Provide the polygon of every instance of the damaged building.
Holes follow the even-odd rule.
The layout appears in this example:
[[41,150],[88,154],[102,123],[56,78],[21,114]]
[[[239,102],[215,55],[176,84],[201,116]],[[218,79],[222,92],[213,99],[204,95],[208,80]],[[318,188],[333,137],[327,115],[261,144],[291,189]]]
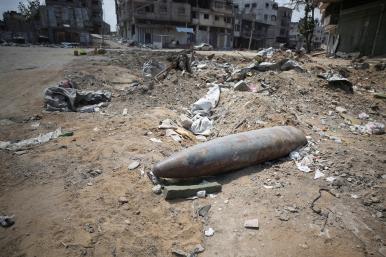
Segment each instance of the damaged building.
[[292,16],[292,9],[287,7],[278,7],[277,16],[277,24],[275,27],[275,31],[276,39],[275,43],[276,47],[279,44],[284,44],[288,46],[289,42],[289,34]]
[[143,44],[150,44],[158,48],[169,47],[188,47],[193,44],[202,43],[206,43],[210,44],[216,48],[224,49],[231,48],[233,41],[233,11],[231,2],[223,0],[210,1],[196,0],[173,0],[153,1],[151,2],[143,0],[117,0],[116,4],[117,20],[120,34],[123,38]]
[[345,56],[354,53],[358,55],[373,56],[386,54],[386,2],[383,0],[319,0],[319,4],[323,17],[323,27],[327,34],[327,52],[331,55]]
[[102,32],[103,22],[102,0],[46,0],[45,5],[41,6],[40,10],[41,24],[41,34],[46,35],[50,42],[58,43],[63,42],[78,42],[84,45],[91,43],[90,34],[92,33],[99,34]]
[[255,49],[268,46],[273,46],[276,40],[276,27],[277,21],[278,5],[276,2],[269,0],[257,0],[253,1],[247,0],[234,0],[235,20],[235,41],[234,46],[237,48],[248,48]]

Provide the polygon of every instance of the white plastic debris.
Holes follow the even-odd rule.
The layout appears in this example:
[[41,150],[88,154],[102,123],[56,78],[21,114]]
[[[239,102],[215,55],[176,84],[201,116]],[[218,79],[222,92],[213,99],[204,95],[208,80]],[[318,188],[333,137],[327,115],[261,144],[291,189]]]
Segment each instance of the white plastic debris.
[[308,173],[312,170],[308,167],[313,164],[313,155],[308,155],[304,157],[300,162],[296,162],[297,168],[301,171],[307,173]]
[[336,177],[330,176],[331,177],[327,177],[326,180],[327,182],[331,183],[336,180]]
[[196,193],[197,197],[201,198],[205,198],[206,196],[206,191],[204,190],[200,191],[199,191]]
[[314,179],[318,179],[325,176],[325,174],[318,169],[316,169],[314,177]]
[[291,160],[293,160],[297,161],[301,159],[301,157],[299,153],[300,152],[294,151],[290,153],[289,156]]
[[215,232],[213,228],[210,227],[204,231],[205,236],[209,237],[213,236]]
[[182,140],[181,136],[178,133],[171,129],[167,129],[166,132],[166,136],[167,136],[171,137],[174,141],[179,142],[183,141]]
[[308,166],[301,163],[296,163],[298,169],[303,172],[308,173],[312,170],[308,167]]
[[149,140],[155,143],[161,143],[163,142],[159,139],[155,138],[150,138]]
[[45,133],[47,134],[41,134],[37,137],[16,142],[6,141],[0,141],[0,149],[5,149],[14,151],[29,147],[35,145],[37,145],[45,143],[53,139],[55,139],[59,137],[62,133],[61,127],[55,130],[56,131]]
[[211,131],[213,127],[213,122],[209,118],[211,114],[212,109],[216,107],[218,103],[220,95],[220,89],[219,85],[215,85],[210,88],[207,94],[202,98],[201,98],[193,104],[191,112],[194,116],[192,120],[193,122],[191,129],[192,132],[197,135],[210,135]]

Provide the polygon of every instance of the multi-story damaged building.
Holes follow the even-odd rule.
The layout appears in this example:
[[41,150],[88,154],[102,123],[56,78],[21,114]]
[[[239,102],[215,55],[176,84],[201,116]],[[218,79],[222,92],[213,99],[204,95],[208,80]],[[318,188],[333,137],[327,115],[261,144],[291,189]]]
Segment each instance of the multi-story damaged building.
[[195,29],[195,39],[196,43],[206,42],[217,48],[223,48],[228,49],[232,47],[233,43],[233,7],[230,1],[221,1],[217,0],[213,1],[195,1],[193,0],[191,4],[192,8],[192,23]]
[[93,33],[100,34],[102,30],[103,19],[102,2],[101,0],[46,0],[45,5],[40,7],[41,27],[41,33],[47,35],[50,41],[55,43],[62,42],[79,42],[83,44],[87,44],[90,43],[90,34]]
[[277,13],[277,24],[275,27],[275,33],[276,39],[275,41],[276,45],[279,44],[284,44],[288,45],[289,41],[289,34],[291,22],[292,14],[292,10],[291,8],[283,7],[279,7]]
[[235,20],[235,42],[234,46],[238,48],[248,48],[255,49],[261,47],[272,46],[276,40],[276,32],[275,27],[277,23],[277,17],[278,5],[276,2],[269,0],[234,0]]
[[152,44],[158,47],[172,47],[176,46],[183,47],[198,43],[208,43],[217,48],[229,48],[232,46],[233,30],[233,15],[231,2],[227,0],[156,0],[152,1],[146,0],[116,0],[116,4],[117,20],[120,34],[123,38],[146,44]]
[[367,56],[382,55],[386,54],[386,2],[382,0],[317,0],[323,17],[323,27],[327,34],[327,52],[331,55],[345,55],[350,53],[354,53]]

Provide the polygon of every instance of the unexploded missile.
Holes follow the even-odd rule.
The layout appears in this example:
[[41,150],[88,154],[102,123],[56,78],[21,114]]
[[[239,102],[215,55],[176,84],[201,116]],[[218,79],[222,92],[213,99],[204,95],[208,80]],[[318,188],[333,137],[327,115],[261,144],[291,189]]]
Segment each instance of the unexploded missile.
[[230,135],[216,139],[190,147],[174,154],[168,158],[156,164],[153,169],[154,176],[168,178],[188,178],[214,175],[239,169],[258,164],[263,162],[277,159],[286,156],[292,151],[306,144],[307,140],[303,132],[296,128],[288,126],[277,126],[279,127],[266,128]]

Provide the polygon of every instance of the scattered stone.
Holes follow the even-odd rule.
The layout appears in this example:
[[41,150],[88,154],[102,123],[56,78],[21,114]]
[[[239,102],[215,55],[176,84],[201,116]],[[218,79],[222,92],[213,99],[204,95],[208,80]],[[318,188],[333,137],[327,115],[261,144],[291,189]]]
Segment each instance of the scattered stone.
[[210,227],[204,231],[205,236],[209,237],[213,236],[215,232],[213,228]]
[[9,227],[13,225],[14,225],[15,221],[14,222],[13,216],[0,216],[0,224],[1,226],[7,228],[5,227]]
[[259,222],[257,218],[255,219],[247,220],[244,222],[244,226],[245,228],[258,229],[259,227]]
[[140,162],[136,161],[131,162],[128,166],[128,169],[131,170],[135,169],[140,166]]
[[382,61],[374,65],[374,69],[377,71],[382,71],[386,69],[386,63],[383,63]]
[[163,142],[159,139],[155,138],[150,138],[150,142],[151,141],[155,143],[161,143]]
[[122,113],[123,116],[126,116],[128,113],[128,109],[126,108],[125,107]]
[[200,191],[205,190],[207,194],[211,194],[213,193],[220,192],[222,187],[220,183],[214,182],[210,183],[206,182],[208,183],[203,183],[195,185],[175,186],[165,186],[165,199],[170,200],[168,199],[185,198],[193,196],[196,196],[198,191]]
[[208,67],[207,64],[203,63],[205,64],[198,64],[197,67],[199,69],[206,69]]
[[192,120],[185,115],[183,114],[181,114],[180,117],[182,127],[188,130],[190,130],[191,126],[193,122]]
[[284,221],[288,221],[289,220],[289,216],[286,212],[282,212],[279,217],[279,220]]
[[15,154],[18,155],[23,155],[29,152],[26,150],[19,150],[21,151],[16,151]]
[[378,203],[380,203],[380,199],[378,197],[374,196],[373,195],[370,199],[373,204]]
[[234,87],[234,90],[237,91],[250,91],[250,90],[246,83],[244,82],[246,81],[240,80],[242,81],[237,82]]
[[223,203],[228,204],[229,202],[229,200],[227,199],[223,201],[225,202]]
[[354,66],[355,69],[359,69],[363,70],[371,68],[370,67],[369,63],[364,62],[362,63],[355,63]]
[[120,197],[119,197],[118,201],[121,205],[122,204],[128,203],[128,199],[126,197],[122,196]]
[[344,185],[345,184],[345,180],[341,177],[337,177],[332,183],[333,186],[340,187]]
[[180,249],[176,249],[174,248],[171,250],[173,254],[177,256],[188,257],[189,255],[188,253]]
[[153,187],[152,189],[153,193],[157,194],[161,194],[162,192],[162,186],[159,184],[158,184],[154,186]]
[[200,191],[198,191],[196,195],[197,195],[197,197],[201,198],[205,198],[206,196],[206,191],[204,190]]
[[384,216],[383,212],[379,211],[376,212],[376,217],[379,218],[383,218]]
[[337,112],[342,113],[346,113],[347,111],[348,110],[343,107],[337,106],[336,109]]
[[369,118],[369,115],[363,112],[359,114],[358,117],[360,119],[364,120]]
[[172,129],[166,129],[165,135],[172,138],[173,140],[177,142],[181,142],[182,140],[181,136],[176,132]]
[[293,206],[287,206],[285,209],[290,212],[293,213],[299,212],[298,211],[298,210],[296,206],[295,207]]
[[201,244],[197,244],[194,249],[193,252],[197,254],[197,253],[201,253],[205,251],[205,249]]
[[85,231],[87,231],[89,233],[94,233],[95,231],[95,230],[92,224],[86,223],[84,226]]
[[206,217],[211,207],[211,205],[207,205],[200,207],[198,210],[198,215],[202,217]]

